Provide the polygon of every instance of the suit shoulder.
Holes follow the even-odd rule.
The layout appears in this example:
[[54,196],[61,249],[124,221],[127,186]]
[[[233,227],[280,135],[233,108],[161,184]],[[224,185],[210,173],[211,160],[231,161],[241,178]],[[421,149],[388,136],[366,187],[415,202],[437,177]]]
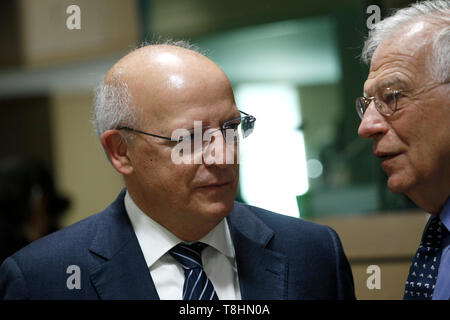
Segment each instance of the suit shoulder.
[[[237,215],[251,215],[260,221],[274,233],[273,241],[277,244],[281,244],[291,246],[300,246],[304,248],[313,248],[316,250],[330,250],[340,252],[342,248],[341,240],[335,230],[328,226],[305,220],[301,218],[297,218],[284,215],[260,208],[236,202],[235,205],[239,212]],[[241,222],[245,224],[249,220]]]
[[33,242],[21,249],[11,256],[17,261],[28,261],[35,258],[61,255],[62,253],[69,252],[73,253],[78,250],[85,249],[90,243],[94,235],[96,234],[95,229],[107,213],[104,211],[88,217],[67,227],[52,233]]
[[307,232],[309,237],[312,234],[316,234],[323,237],[324,236],[328,237],[330,232],[335,233],[330,227],[326,226],[299,218],[284,215],[264,209],[257,207],[237,202],[234,203],[240,211],[245,212],[252,213],[269,227],[275,231],[280,230],[284,232],[293,232],[297,233],[300,231]]

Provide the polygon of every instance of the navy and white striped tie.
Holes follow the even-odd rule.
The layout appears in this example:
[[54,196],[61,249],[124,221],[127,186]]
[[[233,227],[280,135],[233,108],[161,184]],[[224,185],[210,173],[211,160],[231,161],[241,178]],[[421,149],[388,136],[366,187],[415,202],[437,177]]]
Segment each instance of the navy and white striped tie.
[[208,278],[203,269],[201,255],[202,250],[208,246],[202,242],[197,242],[190,245],[185,243],[180,243],[169,251],[170,255],[178,261],[184,269],[185,277],[185,283],[184,281],[182,300],[218,300],[218,297],[215,291],[212,283]]

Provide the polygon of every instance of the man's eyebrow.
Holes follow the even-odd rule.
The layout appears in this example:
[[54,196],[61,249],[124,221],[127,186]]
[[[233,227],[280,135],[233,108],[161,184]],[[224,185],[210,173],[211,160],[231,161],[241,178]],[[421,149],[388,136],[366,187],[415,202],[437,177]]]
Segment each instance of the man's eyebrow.
[[[195,127],[189,126],[191,127],[187,126],[186,127],[185,129],[191,133],[194,133]],[[212,127],[209,125],[201,125],[203,126],[199,127],[200,128],[203,130],[203,129],[207,129]]]
[[[380,82],[373,86],[374,87],[369,88],[372,95],[381,90],[394,86],[400,86],[404,87],[408,86],[407,82],[397,77],[392,78],[386,79]],[[370,96],[365,89],[363,92],[364,97],[366,97]]]
[[393,78],[392,78],[384,80],[378,83],[375,87],[375,92],[376,92],[381,89],[385,89],[392,86],[399,86],[397,85],[405,86],[407,85],[405,81],[397,77]]
[[[239,113],[237,113],[233,116],[226,120],[222,122],[222,125],[227,122],[233,120],[242,118],[241,117],[240,111]],[[192,121],[191,124],[180,127],[184,129],[185,129],[191,132],[194,132],[194,128],[193,123]],[[209,125],[203,124],[203,120],[193,120],[196,121],[202,121],[202,128],[207,129],[207,128],[211,128],[213,126]]]

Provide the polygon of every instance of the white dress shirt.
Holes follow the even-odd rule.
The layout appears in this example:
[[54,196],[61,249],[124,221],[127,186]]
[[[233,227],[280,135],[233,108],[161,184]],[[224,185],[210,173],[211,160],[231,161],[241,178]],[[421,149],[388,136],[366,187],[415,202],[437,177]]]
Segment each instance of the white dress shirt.
[[[145,214],[134,202],[128,192],[125,194],[125,207],[136,235],[158,294],[161,300],[181,300],[182,296],[182,291],[185,279],[184,272],[181,266],[168,252],[171,248],[183,241],[174,235],[168,230]],[[238,279],[234,248],[226,219],[223,219],[218,225],[202,238],[199,241],[210,245],[202,251],[202,259],[204,270],[210,280],[213,284],[216,292],[220,300],[240,300],[241,296]]]

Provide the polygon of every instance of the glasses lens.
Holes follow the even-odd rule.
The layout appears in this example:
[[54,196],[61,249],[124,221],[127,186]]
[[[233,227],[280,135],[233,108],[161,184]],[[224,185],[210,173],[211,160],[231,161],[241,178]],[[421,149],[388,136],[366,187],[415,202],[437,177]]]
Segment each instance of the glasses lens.
[[379,102],[381,103],[377,103],[376,106],[379,112],[384,115],[387,116],[389,116],[393,114],[393,110],[385,103],[383,102]]
[[396,106],[396,95],[397,95],[396,91],[389,88],[386,88],[381,92],[379,96],[377,96],[377,102],[378,102],[376,106],[379,112],[384,115],[389,116],[390,116],[395,112]]
[[241,125],[241,120],[242,119],[238,118],[226,122],[222,127],[222,132],[223,136],[227,143],[231,143],[235,141],[235,140],[239,140],[239,128]]
[[245,117],[232,120],[225,123],[223,127],[224,138],[225,138],[227,142],[233,142],[240,139],[240,134],[242,134],[242,138],[246,138],[253,132],[255,120],[257,120],[252,116],[245,116]]
[[255,118],[251,116],[247,116],[242,119],[242,125],[241,123],[242,129],[242,133],[244,138],[248,137],[252,132],[253,132],[256,119]]
[[367,107],[366,105],[365,98],[363,97],[358,97],[356,100],[355,104],[355,108],[357,113],[361,120],[363,119],[364,114]]

